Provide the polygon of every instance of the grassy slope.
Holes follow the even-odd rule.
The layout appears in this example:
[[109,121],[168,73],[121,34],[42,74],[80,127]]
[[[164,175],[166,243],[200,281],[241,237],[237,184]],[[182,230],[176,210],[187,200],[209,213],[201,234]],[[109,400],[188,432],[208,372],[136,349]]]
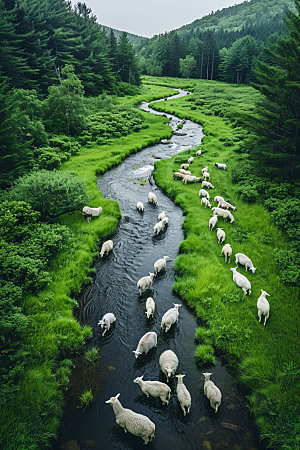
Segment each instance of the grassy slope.
[[[45,442],[56,433],[62,411],[63,395],[58,385],[59,381],[53,375],[58,369],[57,359],[76,351],[81,353],[83,343],[90,335],[90,330],[87,326],[82,329],[71,313],[76,302],[72,297],[79,293],[85,283],[90,282],[94,271],[91,266],[98,253],[98,242],[104,240],[116,231],[121,214],[118,203],[103,198],[96,184],[96,174],[100,174],[123,161],[126,156],[171,135],[171,128],[166,126],[167,121],[165,117],[143,113],[145,121],[150,128],[111,141],[110,145],[82,148],[80,153],[61,166],[60,170],[75,171],[84,179],[93,198],[89,206],[102,206],[103,212],[98,219],[93,219],[89,225],[79,211],[71,215],[62,216],[58,222],[67,226],[73,231],[75,238],[75,247],[60,255],[54,262],[50,271],[52,281],[47,289],[36,296],[29,296],[22,306],[31,321],[31,333],[27,337],[28,347],[31,351],[29,366],[20,385],[20,391],[16,400],[9,408],[2,409],[0,413],[1,430],[0,441],[6,450],[35,450],[41,448],[41,443]],[[129,105],[152,100],[174,94],[172,90],[154,86],[144,87],[140,96],[122,99],[122,103]],[[69,377],[69,368],[64,371],[65,376]]]
[[[163,79],[170,86],[195,87],[194,103],[188,98],[165,101],[155,105],[157,109],[202,123],[206,135],[202,142],[202,156],[194,161],[191,167],[193,174],[199,176],[203,167],[208,166],[214,188],[211,192],[211,204],[216,194],[229,199],[238,208],[234,214],[235,221],[232,225],[219,219],[217,226],[222,227],[226,233],[226,243],[231,243],[233,250],[231,264],[224,264],[224,256],[220,256],[222,246],[217,244],[216,229],[210,233],[208,226],[211,211],[200,206],[199,184],[185,185],[179,181],[174,181],[172,175],[189,156],[196,154],[194,149],[188,150],[171,159],[157,162],[155,174],[156,183],[184,210],[186,217],[183,225],[187,236],[180,248],[182,253],[176,261],[177,281],[174,288],[195,310],[203,325],[209,329],[203,343],[209,343],[224,353],[228,362],[237,372],[247,390],[250,410],[254,413],[263,435],[271,438],[273,444],[277,441],[275,448],[282,448],[283,443],[290,446],[284,448],[297,448],[297,424],[299,420],[300,397],[297,376],[300,365],[298,320],[300,311],[299,290],[285,287],[279,280],[278,269],[272,257],[273,248],[286,248],[286,238],[271,221],[269,213],[262,205],[246,203],[240,200],[231,181],[231,174],[239,147],[236,130],[225,116],[233,117],[238,110],[253,108],[253,99],[257,93],[251,88],[244,86],[234,86],[216,82],[196,82],[188,80]],[[238,251],[247,254],[258,268],[254,275],[241,268],[239,272],[247,276],[253,286],[251,295],[244,296],[233,282],[229,267],[235,267],[234,256]],[[270,294],[270,316],[265,327],[258,323],[256,302],[261,288]],[[228,171],[217,170],[214,166],[215,162],[227,163]],[[218,116],[210,115],[216,109]],[[231,107],[227,102],[231,97]]]

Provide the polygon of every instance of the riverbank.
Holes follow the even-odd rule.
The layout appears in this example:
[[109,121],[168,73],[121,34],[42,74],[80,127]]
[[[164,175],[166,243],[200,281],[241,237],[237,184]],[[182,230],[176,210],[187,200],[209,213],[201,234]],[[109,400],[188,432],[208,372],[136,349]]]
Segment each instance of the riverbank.
[[[76,297],[84,285],[90,282],[94,274],[92,263],[98,256],[98,243],[114,233],[121,217],[118,203],[111,200],[104,200],[96,185],[96,175],[120,163],[126,156],[162,139],[170,137],[172,131],[166,125],[167,121],[165,117],[142,113],[149,128],[125,137],[112,140],[110,145],[87,147],[82,147],[78,155],[74,156],[60,168],[60,170],[75,171],[84,179],[93,198],[89,206],[103,206],[103,214],[89,224],[84,220],[81,212],[63,216],[59,219],[59,223],[68,226],[72,231],[75,241],[73,247],[59,256],[54,262],[50,271],[52,280],[47,289],[36,296],[28,296],[22,306],[31,323],[30,334],[26,337],[27,347],[31,354],[31,363],[23,377],[17,397],[9,408],[2,408],[0,417],[2,425],[1,430],[1,443],[5,450],[39,450],[56,434],[62,413],[63,401],[63,391],[67,388],[72,369],[72,363],[68,358],[73,354],[82,352],[84,342],[92,336],[90,327],[81,327],[73,317],[72,310],[77,304]],[[172,89],[148,87],[138,98],[124,98],[124,103],[131,104],[145,100],[152,100],[174,94]]]
[[[285,286],[280,280],[278,267],[273,256],[274,249],[287,249],[288,239],[274,224],[268,211],[259,203],[250,204],[243,202],[233,183],[236,166],[244,131],[238,124],[237,119],[240,110],[251,110],[254,106],[253,100],[258,93],[248,86],[234,86],[216,82],[188,80],[178,80],[177,87],[193,89],[196,95],[185,98],[157,103],[153,107],[158,110],[202,123],[206,136],[201,143],[202,155],[194,161],[190,167],[193,174],[199,176],[203,167],[208,166],[212,184],[216,187],[211,193],[211,203],[216,206],[213,200],[215,195],[221,195],[238,208],[234,213],[235,221],[232,225],[219,219],[218,226],[223,228],[226,233],[226,242],[231,243],[233,250],[231,264],[224,264],[224,256],[220,257],[221,245],[217,244],[216,232],[209,232],[208,225],[211,211],[200,206],[199,184],[186,185],[173,179],[173,174],[197,149],[188,150],[171,159],[156,163],[155,178],[158,185],[183,209],[186,216],[183,226],[187,237],[180,247],[181,254],[176,262],[177,280],[174,289],[195,311],[201,323],[199,343],[213,345],[216,351],[224,355],[228,366],[234,371],[247,397],[249,410],[253,413],[262,437],[270,440],[272,448],[281,449],[285,448],[296,449],[299,437],[299,380],[300,370],[298,317],[300,312],[299,303],[299,289]],[[254,275],[240,268],[239,272],[247,276],[252,285],[252,294],[245,297],[233,282],[229,267],[235,267],[234,255],[238,252],[245,253],[251,258],[257,270]],[[258,322],[256,303],[262,289],[270,293],[270,316],[265,327]],[[217,170],[214,162],[227,163],[228,171]],[[174,86],[177,80],[158,80]]]

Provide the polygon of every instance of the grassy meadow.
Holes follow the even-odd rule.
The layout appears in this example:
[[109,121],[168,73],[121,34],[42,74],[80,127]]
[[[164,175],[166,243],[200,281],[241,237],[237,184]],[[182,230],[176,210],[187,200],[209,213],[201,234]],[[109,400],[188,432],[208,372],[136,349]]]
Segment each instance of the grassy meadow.
[[[73,171],[79,174],[87,185],[91,198],[89,206],[96,207],[101,206],[103,211],[99,218],[93,218],[89,225],[80,211],[61,216],[57,221],[73,230],[74,245],[54,260],[50,272],[52,280],[47,289],[34,296],[28,296],[21,307],[29,318],[30,322],[29,332],[25,338],[29,351],[27,369],[20,383],[18,395],[10,407],[2,408],[0,415],[1,427],[0,442],[5,450],[39,450],[55,436],[59,425],[63,406],[63,391],[67,389],[73,365],[70,359],[75,353],[83,354],[84,343],[91,337],[92,330],[88,326],[83,327],[74,319],[72,311],[77,304],[76,297],[85,285],[91,282],[94,274],[93,261],[98,257],[100,244],[116,232],[121,215],[118,203],[112,200],[104,199],[97,187],[96,177],[115,165],[120,164],[126,156],[170,136],[171,132],[165,117],[142,113],[148,128],[117,139],[112,139],[108,145],[97,145],[81,148],[80,152],[60,167],[61,171]],[[148,101],[174,94],[172,90],[155,86],[142,87],[140,96],[124,98],[124,103],[130,106],[143,100]],[[83,386],[82,396],[89,390],[91,386]]]
[[[288,239],[278,228],[263,205],[258,203],[249,204],[242,201],[232,181],[237,164],[243,164],[238,158],[245,132],[239,125],[238,116],[241,111],[255,110],[254,101],[260,95],[249,86],[235,86],[217,82],[182,80],[157,79],[152,81],[193,90],[193,96],[156,103],[155,108],[202,124],[205,135],[199,148],[187,150],[170,159],[155,163],[155,178],[157,183],[183,210],[186,216],[183,225],[186,238],[180,247],[180,254],[176,262],[177,279],[174,289],[195,311],[199,319],[200,326],[194,335],[198,343],[197,360],[205,360],[205,346],[211,346],[223,356],[227,364],[236,374],[247,397],[249,409],[253,413],[262,437],[269,438],[273,449],[299,449],[299,415],[300,403],[299,384],[300,368],[298,319],[300,314],[299,289],[286,287],[280,280],[278,267],[273,257],[273,249],[286,249]],[[238,208],[233,213],[235,221],[231,224],[220,218],[213,232],[209,231],[208,223],[212,213],[210,209],[200,205],[199,190],[200,184],[185,185],[179,180],[174,182],[173,175],[190,156],[194,156],[197,149],[202,149],[202,155],[194,160],[189,168],[195,176],[201,176],[201,169],[207,165],[214,189],[210,191],[212,207],[217,206],[213,197],[220,194]],[[231,267],[235,267],[235,256],[237,252],[245,253],[253,262],[257,270],[254,274],[241,267],[238,271],[249,278],[252,288],[251,296],[245,294],[233,283]],[[270,315],[265,327],[258,320],[256,303],[262,289],[269,293]],[[229,265],[224,263],[224,255],[220,255],[223,244],[217,245],[216,227],[222,227],[226,233],[225,243],[230,243],[234,251]],[[228,171],[220,170],[215,167],[216,162],[228,164]]]

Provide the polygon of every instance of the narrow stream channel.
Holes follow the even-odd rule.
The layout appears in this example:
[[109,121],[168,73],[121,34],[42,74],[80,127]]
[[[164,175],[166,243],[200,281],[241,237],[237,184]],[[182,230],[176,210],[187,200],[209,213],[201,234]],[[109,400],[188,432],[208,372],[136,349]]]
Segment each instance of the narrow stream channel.
[[[78,321],[93,327],[93,338],[90,346],[100,348],[101,359],[99,379],[101,380],[99,393],[94,402],[83,411],[72,403],[67,404],[56,449],[93,450],[145,449],[141,438],[128,434],[116,423],[112,407],[104,402],[119,393],[122,405],[150,418],[156,425],[155,438],[146,448],[160,450],[253,450],[262,448],[258,442],[256,430],[244,404],[244,399],[235,386],[235,381],[217,357],[215,365],[198,368],[194,356],[196,346],[194,335],[197,325],[197,319],[184,303],[173,294],[172,287],[175,281],[174,265],[180,243],[184,240],[182,228],[183,212],[156,186],[152,176],[155,160],[168,158],[188,148],[193,148],[200,144],[203,134],[201,126],[187,120],[183,126],[184,136],[173,136],[170,144],[160,144],[149,147],[129,157],[119,166],[109,171],[98,179],[98,187],[105,197],[114,199],[119,202],[123,218],[120,223],[117,234],[113,237],[114,245],[113,252],[96,262],[96,276],[93,283],[84,290],[79,300]],[[138,376],[144,375],[144,379],[167,382],[159,367],[159,356],[167,349],[171,349],[177,354],[179,361],[177,373],[185,373],[184,382],[191,394],[192,402],[190,414],[184,417],[176,396],[177,378],[171,379],[172,396],[169,405],[163,406],[160,399],[145,396],[133,381]],[[139,297],[136,282],[154,270],[153,263],[165,255],[171,257],[165,270],[154,278],[153,289]],[[222,403],[216,415],[203,392],[204,378],[201,372],[213,372],[212,379],[222,392]],[[156,331],[159,344],[146,355],[136,359],[132,351],[136,349],[139,339],[148,331]],[[181,303],[179,322],[166,334],[159,330],[162,316],[174,303]],[[97,322],[107,312],[113,312],[117,319],[111,331],[103,338],[97,330]],[[164,210],[169,218],[169,223],[164,232],[154,237],[153,229],[159,213]],[[157,304],[154,319],[148,321],[145,312],[145,301],[148,296],[152,296]],[[158,196],[158,206],[148,203],[147,197],[150,190]],[[181,119],[168,115],[171,127],[175,130]],[[137,201],[144,202],[144,213],[140,213],[136,208]],[[145,102],[140,108],[154,113]],[[187,95],[184,91],[179,90],[178,96]]]

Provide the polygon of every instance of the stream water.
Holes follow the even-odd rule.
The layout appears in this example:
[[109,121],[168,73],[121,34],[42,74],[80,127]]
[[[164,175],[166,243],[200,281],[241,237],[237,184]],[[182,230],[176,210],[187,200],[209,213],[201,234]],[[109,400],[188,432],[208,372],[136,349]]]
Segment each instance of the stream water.
[[[243,397],[237,389],[235,381],[217,357],[215,365],[198,368],[194,356],[196,346],[194,335],[197,325],[197,319],[184,303],[173,294],[172,287],[175,281],[174,262],[178,254],[178,246],[184,239],[182,228],[183,213],[155,184],[152,175],[155,160],[169,158],[187,148],[193,148],[200,144],[203,134],[201,126],[187,120],[183,126],[184,136],[173,135],[170,144],[160,144],[149,147],[129,157],[119,166],[109,171],[98,179],[98,186],[104,196],[119,201],[122,217],[117,234],[113,237],[114,247],[112,252],[96,262],[96,276],[93,283],[84,290],[79,300],[78,321],[93,327],[93,338],[90,346],[100,348],[101,360],[98,373],[99,389],[95,401],[83,411],[73,402],[68,399],[56,448],[66,450],[105,449],[109,450],[140,449],[145,448],[142,439],[125,432],[116,422],[112,407],[104,402],[119,393],[119,399],[123,406],[149,417],[156,425],[155,438],[146,448],[160,450],[254,450],[260,448],[255,427],[248,414]],[[192,397],[191,413],[184,417],[176,396],[177,377],[170,380],[172,395],[169,405],[163,406],[159,398],[147,398],[133,381],[138,376],[144,375],[144,379],[167,382],[159,367],[159,357],[165,349],[171,349],[177,354],[179,361],[177,373],[185,373],[184,382]],[[222,403],[216,415],[203,391],[204,379],[202,372],[213,372],[212,379],[222,392]],[[153,288],[139,297],[136,281],[154,271],[153,263],[165,255],[170,257],[165,271],[160,272],[154,279]],[[148,331],[156,331],[159,344],[146,355],[136,359],[132,351],[136,349],[139,339]],[[182,303],[178,322],[168,333],[160,332],[161,317],[174,303]],[[96,324],[106,312],[113,312],[117,319],[110,332],[102,338]],[[169,224],[159,236],[154,236],[153,229],[159,213],[164,210],[169,218]],[[145,301],[148,296],[153,297],[156,303],[155,318],[148,320],[145,313]],[[150,190],[157,195],[158,203],[155,207],[146,200]],[[171,127],[175,130],[181,119],[168,115]],[[137,201],[144,202],[144,212],[140,213],[136,208]],[[140,108],[152,112],[147,104],[143,103]],[[178,96],[187,95],[184,91],[179,90]]]

